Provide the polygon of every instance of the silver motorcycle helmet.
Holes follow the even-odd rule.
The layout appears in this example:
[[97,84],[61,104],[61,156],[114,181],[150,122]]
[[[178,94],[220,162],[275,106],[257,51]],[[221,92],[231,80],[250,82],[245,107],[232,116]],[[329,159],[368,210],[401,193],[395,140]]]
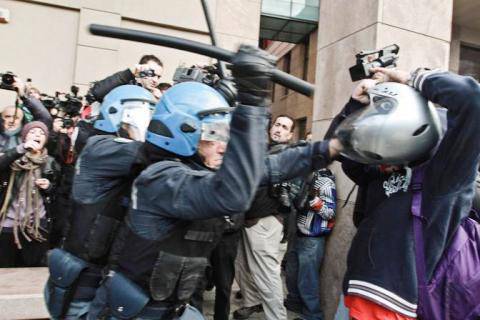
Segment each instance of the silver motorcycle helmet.
[[344,147],[342,155],[354,161],[366,164],[380,164],[403,165],[426,158],[439,141],[441,134],[441,124],[436,110],[432,103],[428,102],[419,92],[409,86],[391,82],[385,82],[377,85],[369,90],[370,104],[346,118],[336,130],[335,135],[340,140]]

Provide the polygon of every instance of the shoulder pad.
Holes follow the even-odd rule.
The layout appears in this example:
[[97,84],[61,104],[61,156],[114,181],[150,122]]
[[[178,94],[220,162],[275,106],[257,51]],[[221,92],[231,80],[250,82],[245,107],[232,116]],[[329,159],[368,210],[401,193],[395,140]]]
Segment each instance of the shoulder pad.
[[134,140],[124,138],[120,137],[116,137],[114,140],[115,142],[120,143],[130,143],[134,141]]

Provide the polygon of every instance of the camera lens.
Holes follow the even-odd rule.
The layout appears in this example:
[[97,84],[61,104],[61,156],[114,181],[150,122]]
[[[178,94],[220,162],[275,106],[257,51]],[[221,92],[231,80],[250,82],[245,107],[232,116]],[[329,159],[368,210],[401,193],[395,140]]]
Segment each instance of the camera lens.
[[6,85],[12,85],[14,82],[14,75],[12,74],[7,73],[2,75],[2,83],[4,83]]

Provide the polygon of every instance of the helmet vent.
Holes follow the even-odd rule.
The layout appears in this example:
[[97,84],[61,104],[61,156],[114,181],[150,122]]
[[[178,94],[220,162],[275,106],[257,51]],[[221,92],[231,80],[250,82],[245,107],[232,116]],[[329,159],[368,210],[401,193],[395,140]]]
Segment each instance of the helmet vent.
[[196,128],[191,125],[187,123],[182,123],[182,125],[180,127],[181,131],[185,133],[191,133],[196,131]]
[[417,136],[421,134],[427,130],[429,126],[428,124],[425,124],[423,125],[416,130],[413,134],[413,136]]
[[109,108],[108,111],[109,114],[114,114],[118,112],[118,110],[114,107],[113,106]]
[[173,135],[169,128],[162,122],[157,120],[152,120],[149,125],[148,130],[150,132],[159,135],[171,138],[173,138]]

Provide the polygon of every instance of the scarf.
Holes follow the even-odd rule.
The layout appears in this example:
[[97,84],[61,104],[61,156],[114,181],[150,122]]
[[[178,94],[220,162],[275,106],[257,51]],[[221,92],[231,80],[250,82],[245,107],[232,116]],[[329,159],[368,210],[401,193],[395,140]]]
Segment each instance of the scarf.
[[6,138],[6,143],[4,147],[4,150],[9,150],[7,149],[15,148],[19,143],[19,134],[21,130],[21,127],[17,128],[18,129],[8,131],[4,131],[3,134]]
[[[41,154],[35,154],[28,152],[20,158],[16,160],[10,165],[11,169],[8,186],[3,204],[0,210],[0,220],[2,224],[0,227],[0,232],[3,227],[3,223],[7,217],[8,208],[12,201],[12,194],[14,183],[17,187],[15,191],[15,197],[19,202],[20,205],[15,208],[15,213],[13,230],[15,242],[18,248],[22,248],[19,237],[19,231],[29,243],[33,239],[37,241],[42,242],[46,240],[40,232],[40,205],[42,204],[39,189],[35,184],[35,180],[41,177],[41,166],[47,161],[48,157],[47,150],[43,149]],[[21,217],[20,208],[26,211],[24,217]]]

